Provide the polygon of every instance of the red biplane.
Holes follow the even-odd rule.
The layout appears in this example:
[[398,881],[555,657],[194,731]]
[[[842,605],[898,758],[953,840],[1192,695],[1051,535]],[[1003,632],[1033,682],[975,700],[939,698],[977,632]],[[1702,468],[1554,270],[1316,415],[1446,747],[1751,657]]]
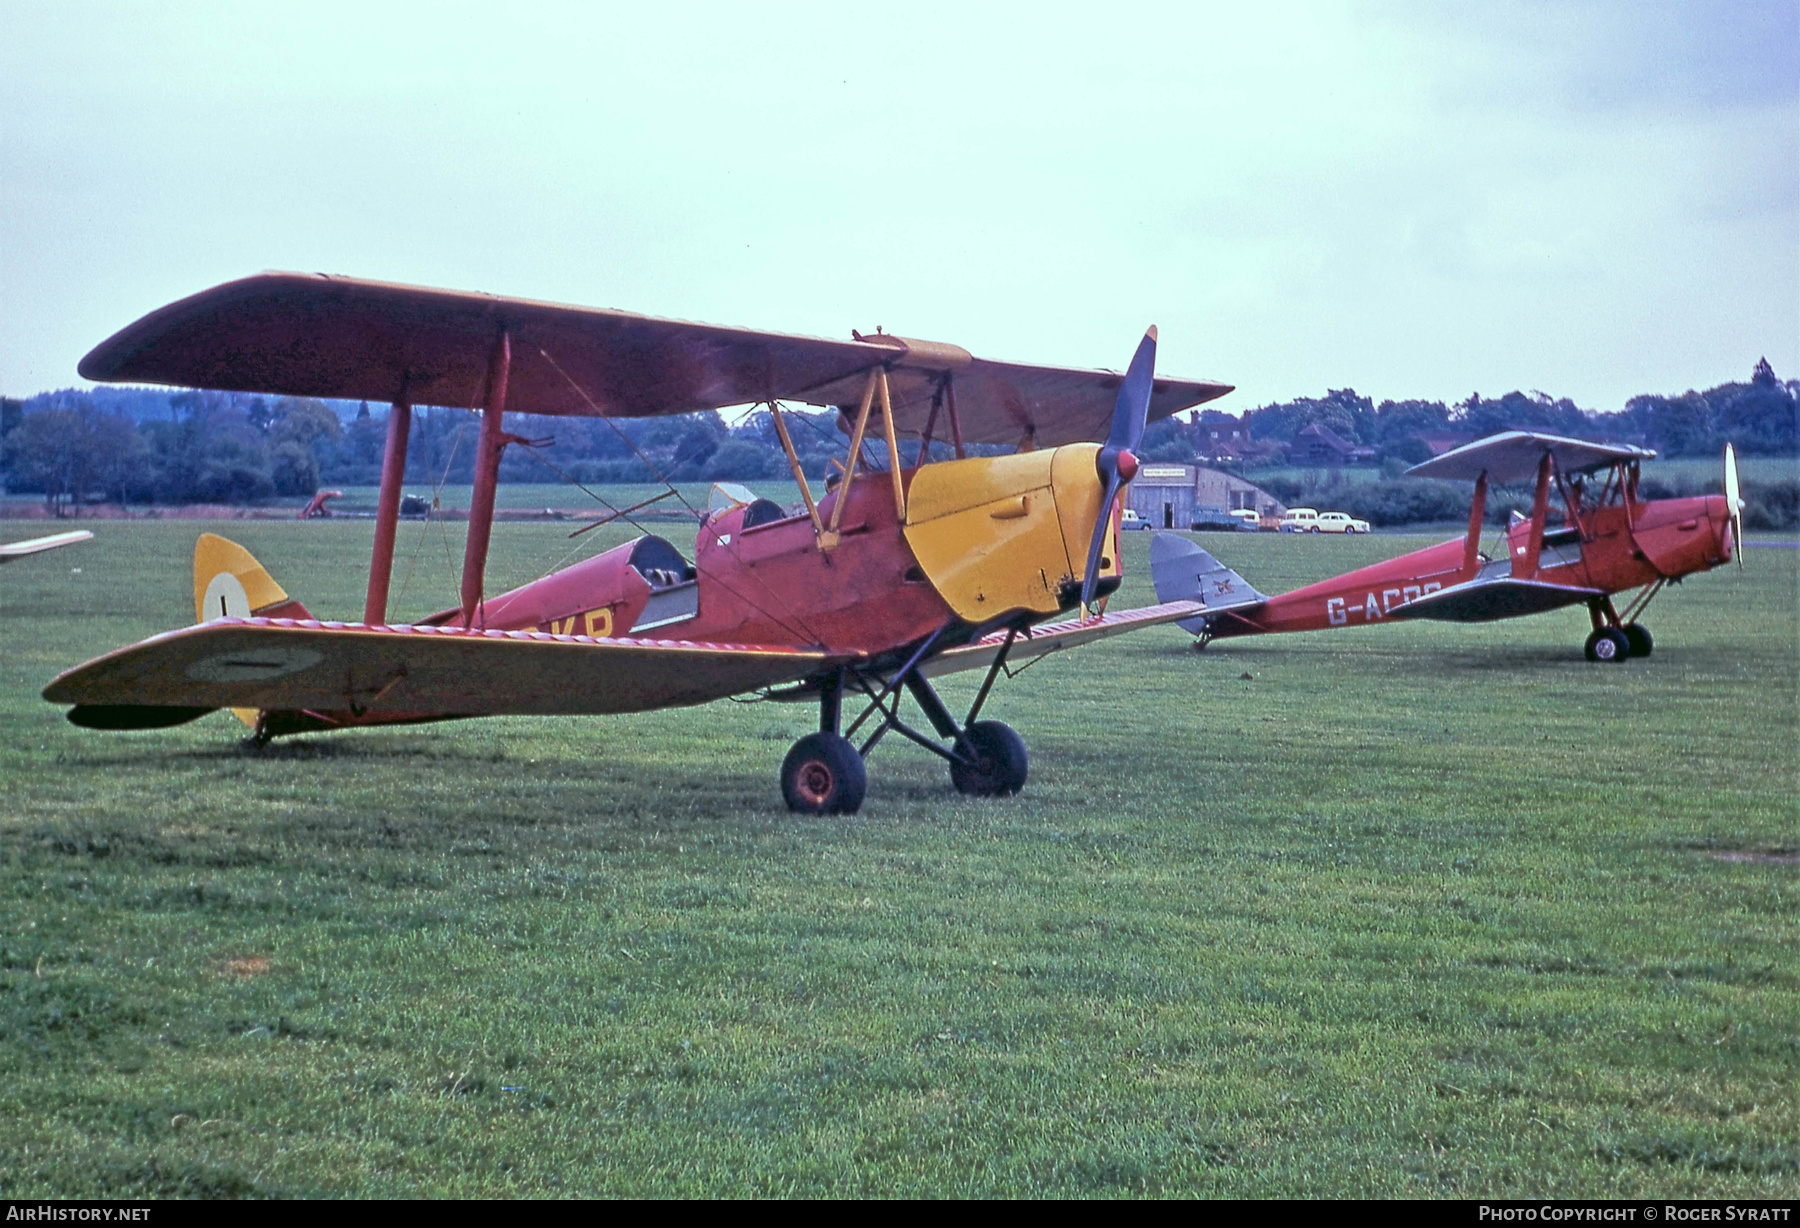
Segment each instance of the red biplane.
[[[1584,646],[1589,661],[1614,662],[1651,655],[1653,638],[1637,619],[1665,584],[1730,561],[1741,535],[1741,500],[1734,452],[1726,445],[1724,495],[1647,501],[1638,498],[1640,464],[1655,453],[1629,445],[1604,444],[1526,431],[1508,431],[1455,449],[1407,471],[1418,476],[1475,481],[1467,535],[1277,596],[1267,597],[1194,543],[1169,533],[1152,542],[1152,572],[1159,599],[1200,601],[1208,611],[1180,625],[1198,636],[1198,648],[1215,638],[1374,624],[1394,618],[1486,623],[1585,603],[1594,627]],[[1505,557],[1490,558],[1479,549],[1489,483],[1508,485],[1536,482],[1532,513],[1516,517],[1504,535]],[[1552,486],[1563,504],[1561,526],[1549,528]],[[1639,589],[1623,613],[1614,606],[1612,595]]]
[[[942,756],[959,791],[1007,795],[1023,786],[1029,765],[1023,741],[1003,723],[978,719],[995,679],[1008,665],[1107,635],[1193,616],[1201,607],[1183,602],[1101,615],[1098,602],[1119,585],[1118,490],[1133,477],[1145,423],[1228,393],[1229,385],[1154,377],[1155,329],[1146,334],[1125,374],[985,361],[956,346],[879,334],[841,342],[692,324],[614,312],[321,276],[265,274],[208,290],[152,313],[97,347],[79,366],[86,378],[392,402],[365,610],[361,622],[319,621],[241,548],[208,534],[195,549],[196,625],[166,633],[65,672],[43,692],[79,725],[110,729],[164,728],[227,707],[254,725],[253,744],[290,733],[489,715],[618,713],[694,704],[749,692],[819,705],[819,731],[797,741],[781,769],[784,797],[799,812],[855,812],[866,789],[864,759],[890,730]],[[649,533],[508,593],[487,595],[484,578],[501,450],[526,441],[506,433],[502,413],[646,417],[754,403],[767,405],[804,502],[793,514],[768,500],[733,497],[702,513],[692,559]],[[387,625],[388,592],[413,404],[482,410],[459,604],[413,626]],[[836,481],[816,500],[789,438],[782,401],[840,407],[849,439]],[[932,676],[977,667],[988,671],[966,716],[953,716],[931,685]],[[957,458],[905,466],[901,437],[927,462],[934,437]],[[921,708],[936,739],[902,720],[902,692]],[[967,443],[1016,445],[1013,455],[965,457]],[[865,705],[845,726],[845,699]]]

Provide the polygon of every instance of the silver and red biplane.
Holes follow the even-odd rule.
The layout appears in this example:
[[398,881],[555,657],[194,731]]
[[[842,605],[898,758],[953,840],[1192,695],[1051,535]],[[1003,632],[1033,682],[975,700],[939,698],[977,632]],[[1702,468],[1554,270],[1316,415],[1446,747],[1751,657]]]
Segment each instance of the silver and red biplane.
[[[1584,648],[1589,661],[1613,663],[1650,655],[1654,640],[1638,618],[1667,583],[1730,561],[1741,540],[1741,499],[1734,451],[1726,445],[1724,495],[1643,501],[1638,494],[1641,462],[1654,456],[1649,449],[1509,430],[1457,448],[1407,471],[1418,476],[1475,482],[1467,535],[1270,598],[1188,539],[1160,533],[1152,544],[1152,575],[1160,600],[1199,600],[1207,611],[1180,624],[1204,647],[1211,639],[1420,619],[1476,623],[1586,605],[1593,626]],[[1491,559],[1480,550],[1488,484],[1516,485],[1534,483],[1532,514],[1516,517],[1505,533],[1503,555]],[[1553,489],[1562,506],[1560,526],[1549,527]],[[1612,596],[1635,589],[1638,593],[1620,612]]]
[[[621,713],[695,704],[750,692],[818,704],[819,730],[794,744],[780,772],[787,804],[811,813],[856,811],[866,792],[865,758],[890,730],[942,756],[961,792],[1009,795],[1025,784],[1029,761],[1021,738],[1003,723],[978,719],[996,678],[1011,665],[1101,637],[1201,614],[1192,601],[1104,614],[1101,601],[1119,585],[1118,502],[1147,422],[1225,395],[1229,385],[1154,377],[1155,329],[1146,334],[1125,374],[980,360],[955,345],[877,334],[844,342],[702,325],[623,313],[326,276],[270,273],[223,285],[157,310],[100,345],[79,364],[87,379],[392,402],[367,595],[361,622],[316,619],[239,546],[208,534],[196,546],[194,583],[197,623],[79,665],[44,690],[76,724],[101,729],[158,729],[231,708],[254,727],[253,744],[284,734],[490,715]],[[756,403],[768,406],[805,506],[792,514],[766,499],[737,498],[702,513],[692,558],[649,533],[509,592],[490,596],[483,587],[501,451],[513,443],[503,413],[621,417],[667,415]],[[412,626],[388,624],[388,594],[413,405],[481,410],[459,604]],[[840,407],[849,437],[838,477],[818,499],[800,467],[780,403]],[[940,673],[979,668],[988,671],[966,716],[953,716],[930,683]],[[920,463],[936,439],[957,458],[906,466],[900,439],[916,441]],[[918,705],[935,738],[902,719],[902,693]],[[1012,455],[965,457],[969,443],[1015,445]],[[846,725],[845,700],[863,705]]]

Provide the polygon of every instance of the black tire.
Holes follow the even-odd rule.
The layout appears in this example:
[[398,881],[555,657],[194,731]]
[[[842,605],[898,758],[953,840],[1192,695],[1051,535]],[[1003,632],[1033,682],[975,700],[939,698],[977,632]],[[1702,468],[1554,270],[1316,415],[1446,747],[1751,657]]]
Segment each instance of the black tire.
[[1309,528],[1308,532],[1316,535],[1321,531],[1319,526],[1315,525]]
[[1024,740],[1010,727],[998,721],[978,721],[967,728],[956,743],[957,754],[972,762],[954,762],[951,767],[952,782],[960,793],[978,796],[1002,796],[1016,794],[1026,783],[1029,767],[1029,759]]
[[784,799],[791,811],[808,814],[852,814],[858,811],[866,793],[867,776],[864,762],[852,743],[836,733],[819,732],[802,737],[788,752],[781,769],[781,782]]
[[1622,630],[1627,640],[1631,657],[1636,658],[1649,657],[1653,650],[1653,638],[1647,628],[1636,622],[1624,625]]
[[1630,644],[1624,632],[1614,628],[1603,628],[1592,633],[1585,643],[1585,655],[1590,662],[1603,663],[1623,663],[1631,654]]

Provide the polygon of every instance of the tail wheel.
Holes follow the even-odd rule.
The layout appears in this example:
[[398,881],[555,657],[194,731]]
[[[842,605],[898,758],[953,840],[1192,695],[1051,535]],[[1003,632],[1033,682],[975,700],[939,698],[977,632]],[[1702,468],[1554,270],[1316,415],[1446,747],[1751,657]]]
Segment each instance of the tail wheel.
[[1593,632],[1588,638],[1585,645],[1585,655],[1590,662],[1605,663],[1623,662],[1632,654],[1630,644],[1625,632],[1619,629],[1608,627]]
[[1626,625],[1621,629],[1627,641],[1631,658],[1650,657],[1653,649],[1653,638],[1649,630],[1640,624],[1633,622]]
[[998,796],[1016,794],[1024,785],[1029,771],[1029,760],[1025,744],[1019,734],[1006,724],[995,721],[978,721],[968,726],[957,740],[956,751],[961,758],[951,766],[952,781],[958,792],[979,796]]
[[791,811],[808,814],[850,814],[858,811],[866,793],[866,767],[854,745],[838,734],[820,731],[796,741],[784,760],[780,774],[784,798]]

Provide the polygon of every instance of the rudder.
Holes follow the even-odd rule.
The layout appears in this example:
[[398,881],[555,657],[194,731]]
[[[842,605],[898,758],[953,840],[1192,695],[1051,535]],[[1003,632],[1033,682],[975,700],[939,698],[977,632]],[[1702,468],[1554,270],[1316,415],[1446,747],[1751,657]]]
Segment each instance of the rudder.
[[[228,539],[207,532],[198,538],[192,564],[196,622],[203,623],[222,617],[275,617],[310,618],[310,614],[300,602],[293,600],[246,548]],[[248,727],[255,728],[260,714],[256,709],[232,709],[233,714]]]
[[1172,533],[1157,533],[1151,543],[1151,572],[1159,602],[1194,601],[1208,607],[1208,613],[1177,623],[1181,628],[1197,635],[1206,631],[1209,621],[1219,612],[1265,603],[1269,598],[1190,539]]

